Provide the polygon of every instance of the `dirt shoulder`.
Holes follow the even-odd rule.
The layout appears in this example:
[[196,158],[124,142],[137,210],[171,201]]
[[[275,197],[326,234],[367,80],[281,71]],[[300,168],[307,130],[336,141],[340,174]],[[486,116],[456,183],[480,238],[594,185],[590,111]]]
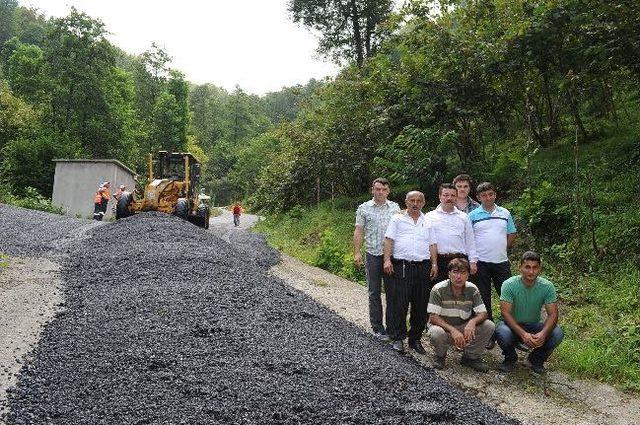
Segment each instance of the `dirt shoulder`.
[[[447,359],[447,369],[438,372],[444,379],[496,407],[505,414],[518,419],[525,424],[573,425],[600,424],[630,425],[639,423],[640,413],[640,398],[626,394],[612,387],[597,382],[571,379],[562,373],[551,370],[543,377],[533,377],[521,358],[518,370],[508,375],[496,370],[495,365],[501,361],[501,353],[497,347],[486,354],[486,358],[495,369],[483,375],[459,366],[458,361],[461,354],[451,351]],[[309,266],[292,257],[282,254],[282,262],[271,269],[271,273],[297,289],[307,294],[342,317],[369,332],[367,291],[364,287],[315,267]],[[423,337],[423,344],[427,350],[427,356],[410,353],[416,360],[428,367],[433,355],[427,339]]]
[[16,377],[22,366],[24,358],[38,341],[43,327],[53,316],[62,301],[61,284],[58,276],[59,268],[58,264],[47,259],[41,258],[22,258],[12,257],[7,260],[8,266],[0,268],[0,417],[4,410],[7,392],[16,382]]

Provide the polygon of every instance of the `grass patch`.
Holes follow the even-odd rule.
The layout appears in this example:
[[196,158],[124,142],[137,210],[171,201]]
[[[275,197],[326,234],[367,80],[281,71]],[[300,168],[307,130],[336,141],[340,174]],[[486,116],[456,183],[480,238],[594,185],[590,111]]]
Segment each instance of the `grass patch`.
[[269,216],[255,225],[255,229],[265,234],[270,244],[276,248],[311,265],[320,267],[342,277],[349,279],[364,285],[365,281],[364,269],[356,268],[353,262],[352,240],[355,218],[355,209],[351,211],[342,210],[334,207],[330,202],[324,202],[317,208],[311,208],[295,207],[287,213]]

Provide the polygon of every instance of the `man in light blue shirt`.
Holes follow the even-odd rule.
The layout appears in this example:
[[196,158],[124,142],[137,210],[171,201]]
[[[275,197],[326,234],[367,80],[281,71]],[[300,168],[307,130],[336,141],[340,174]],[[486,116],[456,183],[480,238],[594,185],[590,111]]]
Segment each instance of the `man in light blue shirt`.
[[[511,277],[510,265],[507,254],[507,250],[514,242],[516,235],[516,228],[512,216],[508,210],[495,204],[496,194],[494,186],[487,181],[478,185],[476,192],[481,206],[470,212],[469,216],[473,229],[478,257],[477,274],[474,280],[480,291],[484,303],[488,311],[489,319],[493,321],[491,305],[491,282],[500,296],[502,283]],[[493,338],[486,348],[493,348],[494,342]]]
[[[390,185],[388,180],[384,178],[378,178],[373,181],[371,190],[373,195],[372,199],[360,205],[356,212],[356,219],[353,239],[354,251],[354,261],[358,267],[365,266],[368,287],[370,323],[375,336],[384,341],[389,340],[383,325],[383,311],[381,299],[381,292],[383,273],[383,252],[384,236],[391,217],[400,210],[399,205],[387,199],[390,192]],[[363,261],[362,250],[363,240],[365,244],[366,261]]]

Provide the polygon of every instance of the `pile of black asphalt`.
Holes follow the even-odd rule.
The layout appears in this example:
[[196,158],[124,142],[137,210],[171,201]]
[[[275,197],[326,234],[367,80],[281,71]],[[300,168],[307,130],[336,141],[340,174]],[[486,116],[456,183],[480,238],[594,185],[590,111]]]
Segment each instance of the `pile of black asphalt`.
[[[215,234],[168,215],[147,213],[91,228],[85,236],[56,247],[47,235],[42,243],[66,251],[63,271],[65,306],[47,326],[40,341],[20,373],[17,386],[9,393],[9,411],[4,420],[9,424],[392,424],[517,424],[472,396],[446,384],[431,370],[395,352],[304,295],[265,273],[279,258],[260,238],[245,237],[246,243],[255,243],[253,256],[234,248]],[[64,239],[63,231],[85,225],[63,217],[49,219],[53,233]],[[0,246],[2,251],[14,243],[24,247],[36,242],[24,233],[14,232]],[[0,226],[8,222],[0,216]]]

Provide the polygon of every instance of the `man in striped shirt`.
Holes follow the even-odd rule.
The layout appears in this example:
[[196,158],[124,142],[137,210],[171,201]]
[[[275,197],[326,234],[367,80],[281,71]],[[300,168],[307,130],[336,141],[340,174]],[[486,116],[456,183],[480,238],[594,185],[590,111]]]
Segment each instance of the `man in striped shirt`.
[[490,368],[480,357],[487,343],[493,334],[495,327],[494,323],[488,319],[487,311],[482,301],[478,288],[472,283],[467,281],[470,271],[469,262],[463,258],[457,258],[450,261],[447,267],[449,278],[435,285],[431,291],[427,311],[429,315],[429,333],[431,342],[434,348],[435,355],[433,367],[437,369],[443,369],[445,365],[445,360],[449,345],[453,344],[463,352],[460,364],[481,372],[487,372]]

